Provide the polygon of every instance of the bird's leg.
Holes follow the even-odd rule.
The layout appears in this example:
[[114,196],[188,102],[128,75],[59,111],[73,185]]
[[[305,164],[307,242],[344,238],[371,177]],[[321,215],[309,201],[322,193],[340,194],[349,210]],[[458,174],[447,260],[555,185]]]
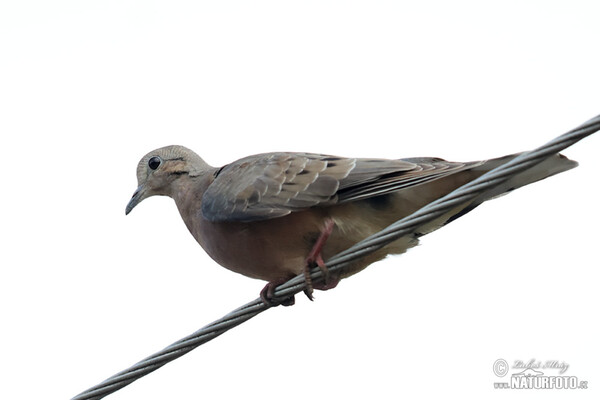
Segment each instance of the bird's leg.
[[295,304],[295,297],[291,296],[287,298],[281,299],[277,299],[274,294],[276,287],[286,282],[288,279],[283,278],[274,281],[268,282],[265,286],[260,293],[260,297],[267,306],[276,306],[280,305],[287,306],[291,306]]
[[318,289],[326,290],[335,287],[339,281],[337,278],[334,282],[330,282],[330,275],[328,270],[321,255],[322,249],[333,230],[335,224],[332,218],[328,218],[325,223],[325,227],[324,227],[308,255],[305,261],[304,272],[306,287],[304,292],[308,298],[312,301],[313,299],[312,293],[314,288],[310,274],[311,269],[316,265],[323,272],[324,278],[324,283],[317,286]]

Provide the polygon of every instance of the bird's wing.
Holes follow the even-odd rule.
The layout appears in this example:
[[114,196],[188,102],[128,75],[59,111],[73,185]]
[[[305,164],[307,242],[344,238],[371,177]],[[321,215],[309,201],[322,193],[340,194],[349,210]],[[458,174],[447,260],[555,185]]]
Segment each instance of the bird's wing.
[[400,190],[451,174],[480,163],[455,163],[436,158],[415,158],[396,160],[380,159],[348,158],[306,153],[267,153],[247,157],[227,165],[220,169],[215,178],[203,195],[202,200],[202,213],[205,218],[212,221],[254,221],[280,217],[290,213],[318,206],[326,206],[369,198]]

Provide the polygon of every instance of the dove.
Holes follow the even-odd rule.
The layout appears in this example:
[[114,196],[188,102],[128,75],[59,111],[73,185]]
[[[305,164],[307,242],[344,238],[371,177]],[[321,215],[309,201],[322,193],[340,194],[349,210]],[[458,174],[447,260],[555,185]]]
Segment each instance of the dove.
[[[173,199],[188,230],[211,258],[223,267],[251,278],[268,281],[259,295],[267,305],[292,305],[295,298],[277,299],[273,296],[275,287],[297,275],[304,274],[306,281],[305,294],[312,300],[313,289],[326,290],[333,288],[343,279],[392,254],[400,254],[417,245],[420,237],[466,214],[485,201],[523,186],[575,167],[577,163],[560,154],[554,154],[535,166],[516,175],[479,196],[458,206],[435,220],[424,224],[415,231],[355,261],[340,271],[329,273],[324,260],[340,252],[492,169],[514,158],[517,154],[482,161],[464,162],[451,162],[440,158],[424,157],[398,159],[352,158],[320,154],[283,152],[258,154],[243,158],[221,167],[212,167],[190,149],[176,144],[151,151],[140,160],[137,167],[138,187],[126,207],[126,215],[143,200],[156,195],[168,196]],[[325,280],[312,283],[309,271],[316,266],[323,269]]]

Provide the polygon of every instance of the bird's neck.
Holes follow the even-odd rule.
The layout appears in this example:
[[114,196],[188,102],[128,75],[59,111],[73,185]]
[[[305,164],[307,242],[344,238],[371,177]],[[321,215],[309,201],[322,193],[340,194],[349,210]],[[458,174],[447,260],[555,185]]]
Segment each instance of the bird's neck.
[[181,216],[189,230],[193,235],[196,228],[190,225],[197,218],[193,218],[201,213],[202,196],[210,184],[214,180],[213,175],[214,171],[208,171],[204,174],[195,176],[185,175],[180,177],[177,181],[173,183],[171,196],[174,200],[176,204]]

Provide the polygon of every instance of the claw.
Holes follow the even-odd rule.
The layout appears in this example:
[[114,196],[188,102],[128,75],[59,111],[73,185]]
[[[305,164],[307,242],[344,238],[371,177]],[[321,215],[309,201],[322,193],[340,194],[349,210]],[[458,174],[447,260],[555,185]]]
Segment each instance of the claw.
[[[314,266],[318,266],[323,273],[325,286],[329,285],[330,278],[330,274],[321,255],[322,249],[333,230],[335,224],[332,218],[326,220],[324,229],[323,229],[305,260],[304,273],[306,283],[306,287],[304,291],[309,300],[313,301],[313,293],[314,289],[310,272]],[[337,280],[333,286],[337,285]]]
[[[304,270],[303,271],[306,283],[306,287],[304,291],[309,300],[314,301],[313,294],[315,288],[322,290],[330,289],[335,287],[339,281],[339,277],[332,277],[321,255],[322,249],[333,230],[335,224],[332,218],[328,218],[323,229],[305,260]],[[265,304],[270,307],[279,305],[290,306],[294,304],[295,300],[294,296],[282,299],[276,298],[274,294],[275,288],[286,281],[286,279],[282,279],[268,282],[260,293],[260,297]],[[315,286],[310,275],[311,269],[316,266],[322,271],[324,279]]]
[[282,279],[283,280],[278,280],[267,283],[260,293],[260,297],[267,306],[272,307],[280,305],[287,306],[291,306],[295,304],[295,297],[293,296],[281,299],[274,296],[275,288],[288,280]]

